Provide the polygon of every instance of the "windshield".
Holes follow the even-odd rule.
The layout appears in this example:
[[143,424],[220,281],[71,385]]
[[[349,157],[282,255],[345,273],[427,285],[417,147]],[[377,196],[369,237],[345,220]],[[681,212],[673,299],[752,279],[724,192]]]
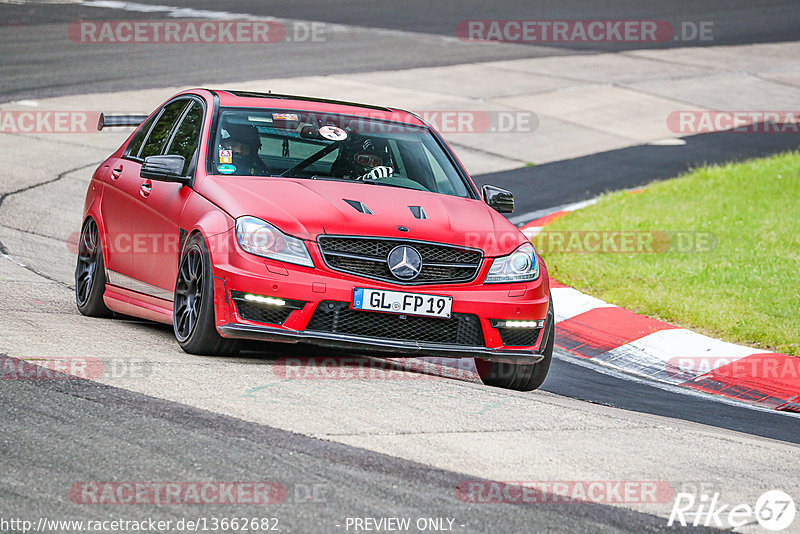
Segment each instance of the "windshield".
[[284,177],[352,181],[427,191],[465,197],[470,196],[466,185],[448,157],[429,130],[402,122],[391,122],[360,117],[279,109],[246,109],[222,108],[220,115],[209,166],[213,174]]

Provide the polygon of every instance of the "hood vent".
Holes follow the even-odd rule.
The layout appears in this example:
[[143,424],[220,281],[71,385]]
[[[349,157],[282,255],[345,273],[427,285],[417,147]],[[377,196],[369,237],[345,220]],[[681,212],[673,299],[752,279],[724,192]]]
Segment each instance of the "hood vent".
[[408,206],[408,207],[413,215],[416,219],[420,219],[422,220],[427,219],[427,216],[424,210],[421,206]]
[[368,214],[374,214],[366,205],[359,201],[346,199],[342,199],[347,203],[355,209],[361,213]]

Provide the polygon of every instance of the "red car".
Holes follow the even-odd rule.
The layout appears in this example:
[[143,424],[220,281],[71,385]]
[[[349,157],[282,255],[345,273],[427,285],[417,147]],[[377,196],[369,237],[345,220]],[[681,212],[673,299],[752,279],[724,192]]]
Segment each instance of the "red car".
[[436,131],[415,114],[395,109],[295,96],[199,89],[178,93],[146,118],[107,120],[105,125],[139,125],[125,143],[95,170],[86,197],[75,284],[78,309],[87,316],[109,316],[114,312],[171,324],[179,344],[188,354],[234,354],[241,339],[301,343],[397,357],[435,356],[473,358],[486,384],[522,390],[539,388],[547,374],[553,350],[554,322],[547,269],[530,242],[500,213],[513,211],[513,195],[503,189],[485,185],[480,193],[453,152]]

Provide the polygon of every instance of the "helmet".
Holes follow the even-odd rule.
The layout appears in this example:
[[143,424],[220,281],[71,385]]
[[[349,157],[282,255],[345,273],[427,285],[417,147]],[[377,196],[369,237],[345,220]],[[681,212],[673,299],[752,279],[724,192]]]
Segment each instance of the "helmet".
[[388,142],[383,138],[365,137],[352,135],[351,139],[346,142],[340,149],[339,154],[331,169],[332,175],[353,177],[362,176],[378,166],[392,166],[392,158]]
[[220,142],[221,147],[232,151],[234,156],[252,156],[258,153],[261,146],[261,141],[256,127],[251,125],[235,124],[228,124],[222,127],[222,138]]

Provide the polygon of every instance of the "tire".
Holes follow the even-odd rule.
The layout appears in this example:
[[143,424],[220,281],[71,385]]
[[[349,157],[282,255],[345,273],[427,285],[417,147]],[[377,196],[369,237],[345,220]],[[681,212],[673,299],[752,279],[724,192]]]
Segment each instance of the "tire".
[[555,331],[552,295],[548,306],[547,323],[547,330],[545,342],[544,358],[538,363],[530,365],[488,361],[476,358],[476,368],[484,384],[491,386],[522,391],[531,391],[541,387],[548,373],[552,358]]
[[176,339],[185,352],[198,355],[231,355],[238,352],[238,340],[225,339],[216,331],[214,305],[214,288],[210,256],[204,239],[201,234],[195,233],[188,240],[181,257],[174,294],[173,317],[173,327]]
[[106,284],[104,262],[100,237],[98,228],[94,219],[88,218],[84,224],[80,236],[75,275],[75,293],[77,309],[84,315],[94,317],[110,317],[114,314],[105,304],[103,300]]

